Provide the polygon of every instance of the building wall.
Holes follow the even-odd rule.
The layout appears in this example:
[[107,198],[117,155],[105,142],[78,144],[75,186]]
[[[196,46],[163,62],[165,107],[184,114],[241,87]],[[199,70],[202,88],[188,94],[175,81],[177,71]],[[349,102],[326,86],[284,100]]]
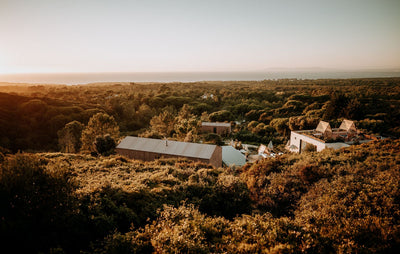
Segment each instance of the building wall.
[[217,167],[217,168],[222,166],[222,147],[218,146],[217,146],[212,155],[209,163],[215,167]]
[[219,126],[202,126],[201,129],[204,132],[208,132],[215,133],[221,135],[225,135],[230,133],[231,131],[231,127]]
[[318,152],[323,150],[326,147],[324,142],[318,140],[301,134],[291,130],[290,145],[294,145],[298,148],[296,150],[292,150],[293,152],[297,152],[297,153],[301,152],[300,149],[301,145],[301,141],[309,143],[316,146],[316,148]]
[[197,161],[210,164],[214,166],[215,167],[221,167],[222,163],[222,151],[221,147],[217,146],[213,154],[210,159],[205,159],[189,157],[179,156],[166,154],[162,154],[150,152],[126,149],[116,148],[116,152],[121,155],[127,157],[131,159],[146,161],[151,161],[162,158],[186,158],[190,160]]

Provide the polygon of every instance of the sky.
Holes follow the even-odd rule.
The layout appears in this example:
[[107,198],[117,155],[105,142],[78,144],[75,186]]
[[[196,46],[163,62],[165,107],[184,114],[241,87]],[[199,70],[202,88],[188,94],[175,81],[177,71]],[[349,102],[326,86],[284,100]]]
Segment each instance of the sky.
[[400,69],[400,0],[394,0],[251,0],[181,0],[148,0],[144,1],[104,0],[0,0],[0,74],[15,73],[86,72],[132,72],[259,71],[279,69]]

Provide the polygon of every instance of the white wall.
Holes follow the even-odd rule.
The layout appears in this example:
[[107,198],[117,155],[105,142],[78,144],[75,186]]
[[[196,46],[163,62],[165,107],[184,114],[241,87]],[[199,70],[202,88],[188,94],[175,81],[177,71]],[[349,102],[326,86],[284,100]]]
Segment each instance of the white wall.
[[294,131],[291,131],[290,144],[290,146],[289,147],[293,145],[297,147],[297,149],[291,149],[292,152],[296,152],[299,153],[300,151],[300,142],[302,139],[304,143],[305,142],[315,145],[318,152],[321,151],[326,148],[326,146],[324,142],[316,140],[316,139],[303,135]]

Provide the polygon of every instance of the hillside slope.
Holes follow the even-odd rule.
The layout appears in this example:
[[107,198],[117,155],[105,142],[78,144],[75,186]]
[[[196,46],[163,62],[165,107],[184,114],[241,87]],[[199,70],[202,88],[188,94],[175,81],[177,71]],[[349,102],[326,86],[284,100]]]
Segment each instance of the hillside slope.
[[290,154],[246,166],[238,171],[212,168],[208,165],[184,160],[160,160],[153,162],[132,161],[120,156],[103,157],[97,158],[85,155],[55,153],[35,154],[21,154],[1,156],[0,177],[1,235],[6,246],[18,251],[35,252],[53,252],[62,250],[68,253],[83,251],[101,253],[172,253],[211,253],[310,252],[346,252],[391,253],[400,247],[400,140],[386,140],[351,147],[337,151],[328,150],[318,153]]

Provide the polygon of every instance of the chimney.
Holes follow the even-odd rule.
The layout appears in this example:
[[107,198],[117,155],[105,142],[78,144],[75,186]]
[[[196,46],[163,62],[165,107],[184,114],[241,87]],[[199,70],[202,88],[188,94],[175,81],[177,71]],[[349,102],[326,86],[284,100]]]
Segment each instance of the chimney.
[[168,140],[166,138],[165,142],[166,140],[165,145],[168,146]]

